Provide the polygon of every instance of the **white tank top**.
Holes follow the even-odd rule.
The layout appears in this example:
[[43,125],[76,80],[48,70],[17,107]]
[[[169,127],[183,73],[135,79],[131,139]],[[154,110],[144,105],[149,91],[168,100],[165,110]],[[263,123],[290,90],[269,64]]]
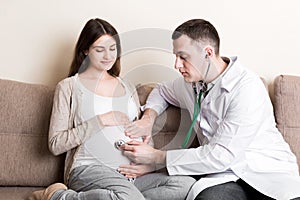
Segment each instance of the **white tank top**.
[[[76,167],[84,165],[99,164],[105,165],[111,168],[116,169],[122,164],[129,164],[130,160],[126,157],[122,155],[122,151],[118,150],[115,146],[115,141],[122,140],[126,142],[132,140],[124,134],[124,128],[121,126],[106,126],[99,132],[95,134],[89,139],[79,147],[77,154],[75,154],[74,165],[73,163],[72,169]],[[77,85],[82,92],[82,101],[80,106],[83,119],[87,120],[99,114],[103,114],[110,111],[119,111],[124,113],[128,115],[131,122],[138,116],[138,108],[129,90],[122,80],[118,78],[124,87],[126,92],[125,96],[115,97],[108,97],[100,96],[87,89],[80,81],[77,77]],[[136,139],[141,141],[141,138]]]

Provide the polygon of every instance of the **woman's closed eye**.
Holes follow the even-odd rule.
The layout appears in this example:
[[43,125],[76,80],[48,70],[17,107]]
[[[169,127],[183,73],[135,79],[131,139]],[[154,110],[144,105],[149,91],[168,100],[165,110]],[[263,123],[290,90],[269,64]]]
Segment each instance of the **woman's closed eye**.
[[96,48],[95,51],[99,53],[102,52],[104,52],[104,48]]

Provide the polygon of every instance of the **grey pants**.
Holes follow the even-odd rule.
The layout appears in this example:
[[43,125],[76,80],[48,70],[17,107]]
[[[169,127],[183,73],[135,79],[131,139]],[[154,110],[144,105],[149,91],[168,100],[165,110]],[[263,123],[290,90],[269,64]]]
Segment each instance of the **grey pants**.
[[90,166],[82,166],[76,168],[71,172],[67,191],[62,190],[55,192],[51,199],[52,200],[120,200],[118,199],[127,200],[169,200],[181,200],[185,199],[190,188],[196,180],[188,176],[171,176],[161,173],[151,173],[137,178],[133,183],[131,182],[121,174],[114,170],[106,166],[100,165],[92,165]]
[[[241,179],[240,179],[236,182],[230,182],[214,186],[207,188],[200,193],[198,195],[195,199],[196,200],[208,200],[206,199],[213,200],[253,200],[274,200],[274,199],[263,194],[259,192],[245,182]],[[300,197],[293,199],[294,200],[300,200]]]

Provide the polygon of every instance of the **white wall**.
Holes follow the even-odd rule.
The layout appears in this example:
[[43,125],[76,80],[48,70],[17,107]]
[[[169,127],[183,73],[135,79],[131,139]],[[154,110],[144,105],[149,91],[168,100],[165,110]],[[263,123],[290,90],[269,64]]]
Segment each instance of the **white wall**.
[[[143,37],[137,39],[155,42],[159,41],[163,46],[155,48],[135,49],[131,51],[127,49],[122,61],[123,65],[122,76],[137,77],[137,82],[145,80],[149,82],[165,79],[171,79],[179,75],[173,69],[174,58],[169,51],[171,50],[171,40],[163,34],[170,32],[186,20],[193,18],[204,18],[213,23],[219,32],[221,39],[221,53],[228,55],[234,54],[239,56],[244,65],[252,69],[269,82],[276,76],[280,74],[287,74],[300,75],[300,68],[297,57],[300,52],[300,11],[300,0],[285,1],[281,0],[258,0],[246,1],[234,0],[220,1],[187,0],[183,1],[165,0],[126,0],[122,1],[112,0],[92,0],[88,1],[60,0],[29,0],[25,1],[19,0],[0,0],[0,78],[10,79],[33,83],[40,83],[50,85],[54,85],[67,75],[74,47],[78,36],[82,28],[88,19],[98,17],[105,19],[114,25],[122,36],[146,28],[150,31],[154,28],[164,33],[153,38]],[[125,49],[129,42],[139,42],[132,39],[124,41]]]

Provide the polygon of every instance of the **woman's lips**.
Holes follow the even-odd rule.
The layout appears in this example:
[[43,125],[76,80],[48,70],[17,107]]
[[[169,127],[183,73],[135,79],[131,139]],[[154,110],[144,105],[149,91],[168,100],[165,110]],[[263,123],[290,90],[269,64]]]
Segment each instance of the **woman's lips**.
[[112,61],[101,61],[102,64],[107,65],[112,63]]

